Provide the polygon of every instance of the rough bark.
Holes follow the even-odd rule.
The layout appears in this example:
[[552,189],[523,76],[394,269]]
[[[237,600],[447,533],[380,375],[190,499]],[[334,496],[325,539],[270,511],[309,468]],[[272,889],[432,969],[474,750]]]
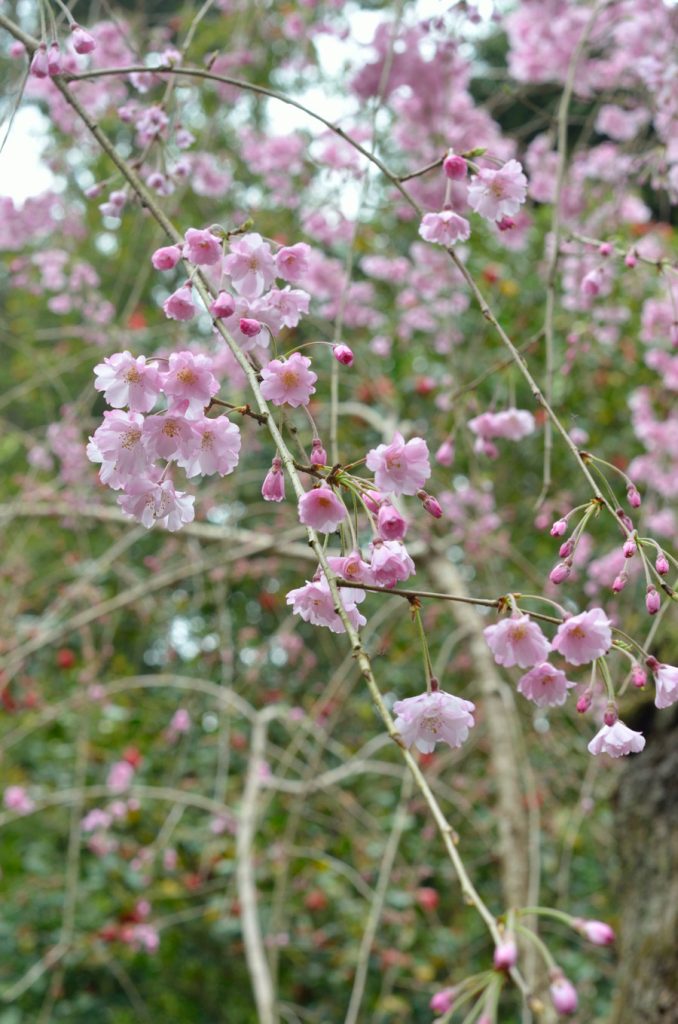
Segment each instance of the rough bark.
[[622,905],[619,941],[619,966],[614,1005],[610,1024],[678,1024],[678,714],[675,710],[655,713],[653,708],[648,710],[647,721],[633,723],[633,728],[642,728],[647,738],[646,750],[626,766],[619,785],[616,810],[616,830],[621,870],[620,901]]

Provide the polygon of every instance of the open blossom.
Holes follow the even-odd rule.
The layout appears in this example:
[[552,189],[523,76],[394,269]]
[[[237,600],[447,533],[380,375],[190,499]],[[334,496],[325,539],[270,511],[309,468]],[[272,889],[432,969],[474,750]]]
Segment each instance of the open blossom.
[[380,490],[396,494],[414,495],[420,489],[431,474],[427,444],[422,438],[416,437],[406,442],[400,433],[396,432],[393,439],[389,445],[382,444],[368,452],[366,459],[366,467],[374,472],[376,485]]
[[527,190],[527,180],[523,172],[521,164],[515,160],[509,160],[504,166],[496,170],[482,168],[470,183],[468,190],[468,202],[472,209],[487,220],[500,221],[505,217],[515,217],[526,198]]
[[586,664],[603,655],[610,647],[612,642],[611,623],[601,608],[595,608],[570,618],[560,624],[552,645],[571,665]]
[[437,742],[446,742],[452,747],[459,747],[467,738],[469,728],[474,726],[473,714],[475,707],[473,703],[443,691],[439,690],[399,701],[394,704],[393,710],[396,715],[395,725],[407,747],[414,745],[423,753],[432,753]]
[[416,571],[414,563],[403,544],[399,540],[388,541],[377,539],[371,543],[371,556],[370,567],[376,585],[391,588],[398,582],[406,580]]
[[353,551],[347,556],[329,556],[327,560],[330,567],[333,571],[347,580],[358,583],[370,584],[371,585],[375,583],[374,575],[369,564],[362,559],[359,551]]
[[[322,575],[318,580],[308,581],[304,586],[291,591],[287,594],[286,603],[292,606],[292,611],[305,621],[315,625],[325,626],[335,633],[345,633],[345,626],[335,609],[335,602],[326,578]],[[365,592],[358,589],[340,588],[339,593],[343,607],[352,625],[356,629],[365,624],[366,620],[355,606],[365,600]]]
[[185,233],[185,243],[183,247],[183,257],[196,265],[214,265],[220,261],[222,254],[221,241],[208,230],[189,228]]
[[125,493],[118,498],[118,503],[125,514],[135,519],[149,529],[157,524],[173,532],[181,528],[183,524],[194,521],[194,496],[176,490],[170,480],[165,480],[160,483],[149,477],[134,478],[127,486]]
[[293,289],[287,286],[282,289],[272,288],[263,296],[252,303],[251,310],[259,320],[264,322],[274,334],[279,332],[282,327],[293,328],[299,324],[301,317],[309,312],[310,294],[302,289]]
[[275,262],[278,276],[289,282],[298,282],[309,269],[310,245],[301,242],[288,247],[281,248],[275,256]]
[[185,284],[178,289],[167,298],[163,304],[163,309],[167,317],[179,321],[187,321],[191,319],[195,316],[197,311],[193,301],[191,285]]
[[419,234],[426,241],[446,246],[452,245],[458,241],[466,241],[470,236],[471,230],[468,220],[451,210],[444,210],[437,213],[425,213],[419,228]]
[[261,370],[262,379],[261,390],[263,397],[277,405],[287,404],[294,408],[308,404],[310,397],[316,391],[314,385],[318,376],[310,369],[311,359],[298,353],[294,353],[286,360],[274,359]]
[[128,350],[105,358],[103,363],[97,364],[94,368],[96,390],[102,391],[108,404],[115,408],[129,407],[131,411],[143,413],[151,410],[158,398],[161,386],[160,375],[156,367],[147,365],[145,356],[134,357]]
[[485,628],[483,633],[497,663],[506,667],[517,665],[523,668],[531,667],[545,661],[551,646],[537,624],[531,621],[528,615],[524,614],[504,619],[498,623]]
[[629,729],[621,720],[617,720],[613,725],[604,724],[600,730],[588,745],[589,752],[594,755],[605,753],[614,758],[642,751],[645,746],[645,739],[642,733]]
[[485,412],[469,421],[468,426],[473,433],[486,440],[500,438],[516,441],[520,440],[534,432],[535,428],[535,421],[533,416],[528,410],[522,410],[512,407],[498,412]]
[[182,415],[173,415],[169,413],[147,417],[143,426],[143,443],[146,450],[151,459],[159,458],[170,460],[181,458],[186,459],[192,454],[195,442],[193,424]]
[[657,668],[653,668],[656,689],[655,706],[659,709],[664,709],[674,704],[678,699],[678,668],[670,665],[660,664]]
[[219,383],[211,372],[212,362],[206,355],[185,351],[170,354],[167,372],[162,374],[162,389],[168,397],[170,409],[181,406],[182,412],[189,419],[201,417],[205,406],[209,404],[210,400],[219,389]]
[[223,261],[224,270],[229,274],[238,293],[249,299],[258,298],[273,282],[276,275],[276,265],[269,246],[258,233],[251,233],[230,242],[230,253]]
[[565,673],[546,662],[537,665],[520,678],[517,688],[520,693],[540,707],[551,706],[559,706],[565,703],[568,690],[577,685],[566,678]]
[[329,533],[334,532],[346,516],[346,509],[342,501],[331,488],[323,485],[309,491],[299,500],[298,507],[300,522],[321,532]]
[[223,415],[215,418],[204,417],[191,423],[193,433],[191,441],[193,448],[189,454],[180,456],[176,462],[185,470],[188,479],[200,475],[210,475],[217,473],[222,477],[232,472],[238,464],[241,438],[239,427],[230,421],[227,416]]
[[147,470],[149,465],[149,458],[142,440],[144,432],[144,416],[138,413],[116,410],[104,411],[104,421],[90,438],[87,448],[87,455],[91,462],[101,463],[100,476],[101,481],[113,489],[118,489],[124,486],[127,479]]

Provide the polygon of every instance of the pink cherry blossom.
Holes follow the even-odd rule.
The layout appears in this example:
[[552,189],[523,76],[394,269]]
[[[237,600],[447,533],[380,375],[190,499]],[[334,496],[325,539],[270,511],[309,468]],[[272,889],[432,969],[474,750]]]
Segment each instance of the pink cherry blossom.
[[263,397],[277,405],[287,404],[294,408],[308,404],[311,395],[315,393],[314,385],[318,377],[310,368],[312,360],[298,353],[293,353],[287,360],[275,359],[268,363],[261,371],[262,380],[261,389]]
[[24,787],[17,785],[11,785],[6,788],[3,795],[3,802],[5,807],[9,810],[15,811],[20,814],[29,814],[35,807],[35,803],[27,793]]
[[153,408],[159,396],[161,386],[160,375],[156,367],[147,365],[145,356],[134,357],[128,350],[105,358],[103,363],[97,364],[94,368],[96,390],[102,391],[108,404],[116,408],[127,406],[134,412],[148,412]]
[[487,220],[500,221],[505,217],[515,217],[526,198],[527,190],[527,181],[520,163],[515,160],[509,160],[502,168],[495,170],[484,168],[472,179],[468,189],[468,202],[472,209]]
[[596,920],[589,920],[577,918],[573,923],[575,928],[594,945],[605,946],[613,944],[615,940],[615,933],[611,926],[604,922]]
[[470,237],[471,229],[468,220],[451,210],[444,210],[437,213],[428,213],[424,215],[419,228],[419,234],[425,241],[449,247],[459,241],[466,241]]
[[106,787],[112,793],[117,794],[126,791],[130,786],[134,778],[135,770],[133,766],[126,760],[122,760],[114,763],[109,770],[106,781]]
[[343,365],[350,366],[354,363],[354,355],[351,349],[346,344],[338,344],[333,347],[333,354],[336,360]]
[[462,156],[455,154],[450,150],[444,160],[442,165],[443,171],[446,177],[452,180],[463,180],[466,176],[468,172],[468,166],[466,161]]
[[383,502],[380,506],[377,515],[377,528],[380,536],[383,540],[392,541],[402,540],[405,536],[408,528],[408,524],[406,520],[396,508],[388,502]]
[[227,416],[223,415],[215,418],[204,417],[191,423],[193,432],[191,441],[194,447],[190,454],[180,456],[176,462],[185,470],[188,479],[200,475],[210,475],[217,473],[222,477],[232,472],[238,464],[241,444],[241,435],[238,426],[230,421]]
[[87,455],[91,462],[101,463],[100,479],[111,488],[118,489],[124,486],[126,480],[135,475],[146,472],[149,466],[149,457],[142,441],[145,422],[142,414],[118,410],[104,411],[104,421],[90,438],[87,448]]
[[175,490],[172,482],[166,479],[160,483],[149,477],[137,477],[128,484],[125,493],[118,498],[118,503],[125,514],[135,519],[150,530],[156,524],[174,532],[184,524],[194,520],[194,496]]
[[178,289],[167,298],[163,304],[163,310],[168,318],[180,321],[187,321],[192,319],[196,314],[197,310],[193,301],[191,285],[185,284]]
[[614,758],[642,751],[645,746],[645,739],[642,733],[629,729],[619,718],[613,725],[604,724],[588,745],[589,752],[594,755],[605,753]]
[[190,228],[185,233],[185,243],[183,247],[183,257],[196,265],[204,265],[211,266],[219,262],[222,256],[222,242],[207,229],[203,230]]
[[678,668],[665,664],[659,664],[657,668],[652,668],[654,676],[656,689],[655,706],[659,709],[665,709],[672,705],[678,701]]
[[225,272],[229,274],[238,293],[249,299],[257,298],[274,282],[276,269],[275,262],[268,244],[256,233],[251,233],[230,242],[230,254],[222,261]]
[[299,519],[301,523],[321,532],[329,533],[334,532],[346,516],[346,509],[342,501],[329,487],[323,485],[304,494],[298,504]]
[[269,327],[272,333],[278,333],[282,327],[293,328],[298,325],[302,317],[309,312],[310,295],[302,289],[293,289],[287,286],[283,289],[273,288],[260,298],[253,301],[251,309],[254,314]]
[[82,55],[92,52],[96,47],[96,42],[93,36],[87,31],[76,23],[74,21],[71,25],[71,39],[75,52]]
[[267,501],[282,502],[285,497],[285,479],[282,470],[282,462],[277,456],[273,458],[271,467],[264,480],[262,486],[262,497]]
[[438,1014],[446,1013],[452,1009],[458,991],[456,987],[448,987],[437,992],[431,997],[429,1004],[429,1008],[434,1012]]
[[552,644],[553,649],[557,651],[572,665],[586,664],[605,654],[612,644],[611,623],[601,608],[594,608],[570,618],[560,624]]
[[227,318],[233,315],[235,311],[235,302],[232,296],[226,290],[221,290],[218,294],[216,299],[209,305],[209,310],[215,318]]
[[535,428],[535,421],[533,416],[529,411],[517,409],[512,407],[499,412],[485,412],[469,421],[468,426],[473,433],[486,440],[500,438],[516,441],[520,440],[534,432]]
[[381,490],[395,494],[415,495],[431,474],[427,444],[422,438],[416,437],[406,442],[400,433],[396,432],[390,444],[382,444],[368,452],[366,459],[366,467],[374,472],[376,486]]
[[546,662],[537,665],[520,678],[517,688],[521,694],[541,707],[550,706],[559,706],[565,703],[568,690],[577,685],[566,678],[565,673]]
[[143,432],[143,444],[148,454],[151,459],[160,458],[168,460],[174,460],[180,458],[187,459],[192,455],[195,445],[195,435],[192,423],[183,416],[167,413],[147,417],[144,423]]
[[181,258],[181,248],[176,245],[158,248],[152,255],[151,260],[154,269],[162,271],[173,269],[178,263]]
[[[292,611],[305,621],[315,625],[325,626],[335,633],[345,633],[345,626],[335,609],[335,603],[326,578],[322,575],[318,580],[308,581],[304,586],[291,591],[287,594],[286,603],[292,606]],[[366,620],[355,606],[362,602],[366,596],[364,591],[352,588],[340,588],[339,593],[342,604],[351,623],[356,630],[365,624]]]
[[369,564],[362,559],[360,552],[354,551],[346,556],[329,556],[327,560],[330,567],[333,571],[343,578],[352,582],[367,584],[371,585],[375,583],[374,575]]
[[517,665],[523,668],[534,666],[545,661],[551,646],[537,624],[531,621],[527,614],[518,614],[483,629],[484,635],[496,662],[506,667]]
[[437,742],[446,742],[452,747],[459,747],[467,738],[469,728],[474,726],[473,714],[475,707],[473,703],[443,691],[439,690],[396,702],[393,707],[396,718],[394,723],[406,746],[415,745],[423,753],[432,753]]
[[416,571],[415,566],[404,545],[399,540],[387,541],[377,539],[371,543],[371,556],[370,565],[375,583],[379,586],[390,588],[394,587],[396,583],[407,579]]
[[183,414],[190,419],[202,417],[204,409],[219,389],[219,384],[212,372],[212,360],[204,354],[195,354],[189,351],[179,351],[170,355],[167,371],[162,374],[162,389],[168,397],[170,410],[181,406]]
[[518,949],[515,941],[511,936],[506,936],[495,948],[493,958],[493,965],[495,970],[502,971],[508,970],[516,965],[518,958]]
[[281,248],[275,256],[275,262],[278,276],[289,282],[297,282],[307,273],[309,266],[310,247],[305,243],[301,242],[288,247]]

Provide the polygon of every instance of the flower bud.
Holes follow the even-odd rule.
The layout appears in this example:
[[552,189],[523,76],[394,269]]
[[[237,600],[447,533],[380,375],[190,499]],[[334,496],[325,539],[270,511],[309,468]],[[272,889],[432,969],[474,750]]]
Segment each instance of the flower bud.
[[631,532],[634,530],[633,522],[629,516],[625,513],[623,509],[619,508],[615,510],[617,516],[628,531]]
[[588,297],[594,297],[598,295],[600,291],[600,273],[597,269],[586,274],[581,283],[581,289],[583,294]]
[[434,518],[438,519],[443,516],[443,511],[437,499],[423,490],[417,491],[417,496],[420,500],[425,511]]
[[574,549],[574,542],[572,538],[570,538],[562,544],[559,549],[559,558],[565,559],[569,557],[572,553]]
[[582,714],[587,712],[591,706],[592,702],[592,698],[591,693],[587,691],[579,697],[576,703],[576,709],[578,713]]
[[596,945],[605,946],[612,944],[615,940],[615,934],[613,929],[607,923],[595,920],[584,920],[578,919],[576,923],[578,931],[583,935],[591,942]]
[[47,52],[47,57],[48,71],[50,76],[61,74],[63,70],[62,63],[61,54],[58,42],[55,41],[51,43]]
[[603,242],[599,247],[599,254],[604,257],[611,255],[612,251],[612,245],[608,242]]
[[645,603],[648,614],[653,615],[657,613],[661,606],[661,599],[659,594],[654,586],[651,585],[647,587]]
[[508,216],[505,216],[495,223],[500,232],[505,232],[513,229],[517,225],[514,219]]
[[646,685],[647,681],[647,674],[643,668],[637,664],[633,666],[631,673],[631,681],[633,686],[640,689]]
[[248,337],[255,337],[262,331],[262,325],[257,319],[242,317],[239,322],[239,328],[242,334]]
[[327,453],[323,446],[322,442],[319,437],[312,438],[312,448],[310,456],[310,463],[314,466],[324,466],[328,464],[328,458]]
[[555,521],[551,527],[550,532],[550,536],[563,536],[567,529],[567,520],[563,518]]
[[343,365],[350,366],[354,363],[354,356],[352,351],[346,344],[339,344],[334,346],[333,347],[333,354],[336,360]]
[[453,464],[454,458],[454,445],[450,439],[446,439],[439,447],[435,455],[436,460],[441,466],[449,467]]
[[43,42],[35,51],[30,66],[30,74],[34,77],[41,79],[47,78],[49,74],[48,62],[46,45]]
[[493,959],[493,965],[495,970],[502,971],[506,971],[515,966],[518,958],[518,951],[516,943],[511,937],[507,937],[495,947]]
[[611,727],[618,721],[618,712],[615,704],[609,703],[606,708],[603,718],[604,724]]
[[174,245],[172,246],[162,247],[156,250],[152,255],[151,260],[153,267],[157,270],[163,271],[173,269],[177,264],[181,257],[181,250],[179,246]]
[[627,496],[629,503],[631,507],[636,508],[640,507],[641,503],[641,498],[640,494],[637,489],[633,484],[630,484],[627,489]]
[[637,547],[635,541],[631,539],[627,539],[624,543],[622,548],[623,554],[626,559],[633,557],[637,551]]
[[232,296],[226,290],[221,290],[214,301],[209,305],[209,310],[215,319],[222,319],[230,317],[235,312],[235,302]]
[[407,522],[397,509],[389,503],[384,503],[379,508],[377,515],[377,527],[380,537],[384,540],[402,540],[406,534],[408,526]]
[[626,585],[628,581],[628,574],[624,571],[615,577],[612,586],[612,590],[614,593],[618,593],[622,591]]
[[554,1007],[559,1014],[564,1015],[571,1015],[576,1012],[578,1004],[578,998],[576,990],[570,981],[561,974],[557,974],[554,978],[550,987],[550,994]]
[[452,1009],[458,990],[454,987],[448,987],[437,992],[432,996],[429,1005],[430,1009],[434,1012],[440,1014],[447,1013]]
[[555,584],[558,585],[565,581],[571,574],[571,568],[566,562],[560,562],[554,567],[549,575],[550,581]]
[[665,575],[669,573],[670,568],[668,560],[664,554],[661,551],[657,556],[655,564],[655,569],[659,575]]
[[466,176],[468,171],[466,160],[462,157],[455,154],[450,150],[444,160],[442,165],[444,173],[449,180],[463,180]]
[[634,268],[637,264],[637,257],[634,251],[630,250],[625,257],[625,263],[626,267],[630,268]]
[[92,52],[96,47],[96,41],[92,35],[75,22],[71,26],[71,39],[75,52],[82,55]]
[[272,501],[279,502],[284,500],[285,496],[285,483],[281,460],[277,456],[273,458],[271,467],[264,480],[262,486],[262,497],[267,501]]

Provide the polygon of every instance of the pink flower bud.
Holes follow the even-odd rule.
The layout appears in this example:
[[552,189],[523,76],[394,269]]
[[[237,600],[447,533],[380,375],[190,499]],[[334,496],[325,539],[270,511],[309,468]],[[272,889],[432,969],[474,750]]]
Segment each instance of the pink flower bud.
[[574,542],[572,538],[570,538],[562,544],[559,549],[559,557],[563,559],[568,558],[572,553],[574,549]]
[[637,264],[637,257],[634,251],[630,250],[625,257],[625,265],[629,268],[634,268]]
[[429,1005],[430,1009],[434,1012],[440,1014],[447,1013],[452,1009],[457,992],[457,989],[453,987],[448,987],[437,992],[432,996]]
[[151,260],[153,267],[157,270],[163,271],[173,269],[178,263],[181,256],[181,250],[179,246],[174,245],[172,246],[162,247],[156,250],[152,255]]
[[618,593],[622,591],[626,585],[628,581],[628,575],[625,571],[616,576],[613,582],[612,586],[612,590],[614,593]]
[[75,52],[82,55],[92,52],[96,47],[96,41],[92,35],[76,23],[71,24],[71,39]]
[[636,508],[640,507],[641,503],[641,498],[640,494],[637,489],[633,484],[630,484],[627,489],[627,496],[629,503],[631,507]]
[[588,691],[579,697],[576,703],[576,709],[578,713],[582,714],[587,712],[591,706],[592,702],[592,698],[591,693]]
[[550,532],[551,536],[563,536],[567,529],[567,519],[561,518],[553,523],[551,527]]
[[262,326],[260,322],[252,318],[241,318],[239,322],[239,328],[242,334],[248,337],[255,337],[262,331]]
[[517,225],[514,219],[508,216],[503,216],[500,220],[496,222],[498,228],[500,232],[505,232],[513,229]]
[[277,456],[273,458],[271,468],[264,479],[261,492],[264,500],[269,501],[282,502],[285,497],[285,483],[281,460]]
[[609,703],[606,708],[603,718],[604,724],[611,727],[618,721],[618,712],[616,707],[613,703]]
[[426,492],[422,490],[417,492],[417,496],[420,500],[425,511],[434,518],[438,519],[442,517],[443,515],[442,509],[437,499]]
[[405,537],[408,527],[407,522],[397,509],[389,503],[383,503],[379,508],[377,515],[377,527],[380,537],[384,540],[392,541],[401,540]]
[[444,173],[449,180],[463,180],[467,174],[467,164],[463,157],[455,154],[450,150],[444,160],[442,165]]
[[612,245],[608,242],[603,242],[599,247],[599,254],[604,257],[611,255],[612,251]]
[[633,686],[640,689],[646,685],[647,681],[647,674],[640,665],[637,664],[633,666],[631,673],[631,681]]
[[664,554],[661,551],[657,556],[656,560],[655,565],[656,570],[659,575],[665,575],[669,573],[670,568],[668,560]]
[[659,594],[654,586],[651,585],[647,587],[645,603],[647,611],[650,615],[656,614],[659,610],[661,606],[661,599]]
[[447,438],[439,447],[435,455],[436,461],[441,465],[447,467],[452,466],[454,459],[454,444]]
[[209,309],[213,316],[218,319],[231,317],[235,310],[235,302],[232,296],[227,291],[223,290],[218,293],[217,297],[211,304]]
[[47,52],[47,62],[49,75],[52,76],[61,74],[63,69],[62,65],[61,54],[58,42],[55,41],[51,43]]
[[25,45],[18,40],[14,40],[10,46],[9,51],[9,56],[13,58],[19,58],[25,56],[26,52]]
[[611,926],[603,922],[595,920],[586,920],[578,919],[576,922],[577,930],[591,942],[596,945],[605,946],[612,944],[615,940],[615,934]]
[[517,963],[518,955],[518,950],[515,941],[511,938],[506,938],[495,947],[493,959],[493,965],[496,970],[506,971],[513,967]]
[[352,351],[346,344],[339,344],[334,346],[333,347],[333,354],[336,360],[343,365],[350,366],[354,363],[354,356]]
[[571,1015],[576,1012],[578,1004],[578,999],[577,992],[572,983],[561,974],[558,974],[554,979],[550,987],[550,994],[554,1007],[559,1014],[566,1015]]
[[317,437],[312,439],[312,450],[310,456],[310,463],[314,466],[324,466],[328,464],[328,458],[327,453],[323,446],[322,441]]
[[625,513],[623,509],[619,508],[615,510],[617,516],[624,526],[629,532],[633,532],[634,528],[633,522],[629,516]]
[[47,78],[49,74],[47,51],[44,42],[35,50],[30,67],[30,74],[34,77],[41,79]]
[[637,547],[635,541],[631,539],[629,539],[624,542],[622,550],[623,554],[626,559],[633,557],[637,551]]
[[571,568],[566,562],[560,562],[554,567],[549,575],[549,578],[552,583],[558,585],[565,581],[570,576]]
[[649,656],[646,660],[646,664],[649,669],[655,674],[661,667],[661,663],[653,656]]
[[600,291],[600,273],[597,269],[586,274],[581,283],[581,289],[583,294],[588,297],[594,297],[598,295]]

